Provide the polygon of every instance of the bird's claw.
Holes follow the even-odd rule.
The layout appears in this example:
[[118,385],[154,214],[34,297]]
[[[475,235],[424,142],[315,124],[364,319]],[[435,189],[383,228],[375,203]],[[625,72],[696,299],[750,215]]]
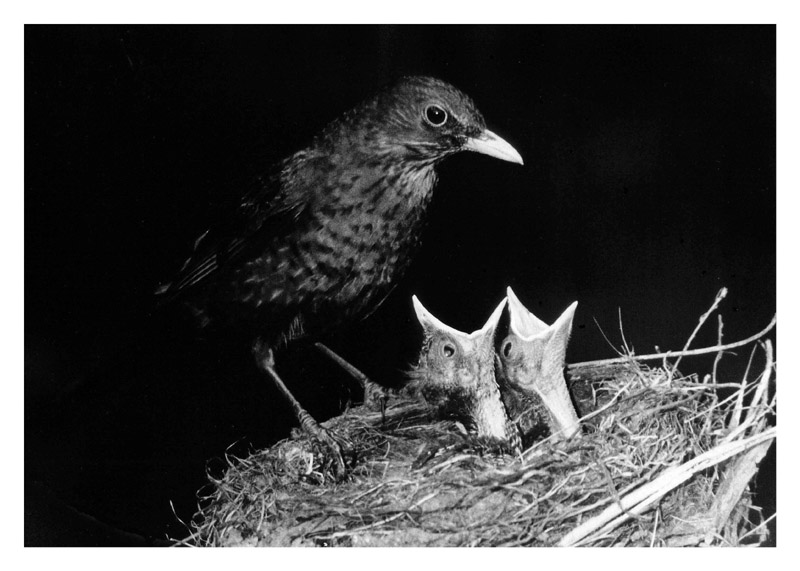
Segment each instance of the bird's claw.
[[314,432],[313,437],[327,448],[327,454],[321,453],[323,459],[323,472],[331,471],[335,479],[341,479],[346,475],[348,470],[355,463],[355,451],[351,442],[347,439],[340,436],[334,431],[317,426]]

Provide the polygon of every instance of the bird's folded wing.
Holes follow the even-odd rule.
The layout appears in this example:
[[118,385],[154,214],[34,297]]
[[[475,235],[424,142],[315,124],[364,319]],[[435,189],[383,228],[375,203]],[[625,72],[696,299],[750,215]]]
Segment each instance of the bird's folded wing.
[[299,193],[289,195],[282,193],[269,200],[265,197],[266,189],[260,186],[247,194],[240,202],[238,208],[221,223],[207,230],[195,241],[193,253],[186,261],[174,280],[159,287],[155,293],[171,299],[184,291],[209,281],[219,270],[232,261],[245,257],[251,252],[283,234],[290,232],[300,221],[308,210],[309,200]]

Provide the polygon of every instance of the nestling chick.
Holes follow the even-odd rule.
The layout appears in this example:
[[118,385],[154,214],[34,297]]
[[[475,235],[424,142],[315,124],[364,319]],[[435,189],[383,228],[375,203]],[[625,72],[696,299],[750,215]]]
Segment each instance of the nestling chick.
[[456,330],[440,321],[424,308],[417,298],[413,296],[414,308],[424,333],[424,340],[417,366],[410,373],[413,383],[429,404],[437,406],[442,416],[460,421],[478,437],[504,444],[513,449],[519,448],[519,435],[513,424],[509,420],[502,402],[494,371],[494,338],[497,325],[507,300],[501,302],[481,329],[469,334]]
[[535,423],[526,418],[526,408],[540,401],[546,411],[546,421],[552,434],[565,439],[580,431],[580,425],[568,391],[563,372],[567,346],[577,302],[573,302],[555,322],[549,326],[540,320],[524,307],[509,286],[507,290],[510,321],[509,334],[500,344],[498,350],[498,380],[509,416],[518,421],[523,438]]

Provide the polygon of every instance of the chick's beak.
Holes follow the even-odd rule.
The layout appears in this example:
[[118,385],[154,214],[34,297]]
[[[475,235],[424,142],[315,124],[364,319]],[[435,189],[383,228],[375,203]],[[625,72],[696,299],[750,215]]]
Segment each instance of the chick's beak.
[[580,424],[566,388],[566,384],[562,382],[558,388],[544,391],[540,390],[535,391],[541,398],[546,407],[552,415],[559,430],[558,438],[565,439],[569,438],[580,430]]
[[519,153],[507,142],[486,128],[480,135],[467,139],[463,148],[503,160],[523,165],[523,160]]

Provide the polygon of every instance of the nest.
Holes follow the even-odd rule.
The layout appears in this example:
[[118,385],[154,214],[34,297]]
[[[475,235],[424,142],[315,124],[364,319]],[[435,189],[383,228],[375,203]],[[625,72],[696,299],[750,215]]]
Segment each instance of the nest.
[[[471,437],[459,423],[437,419],[433,410],[413,395],[392,395],[384,412],[368,402],[324,423],[350,441],[358,457],[344,479],[335,478],[325,450],[301,434],[244,458],[227,458],[229,465],[222,478],[211,480],[212,493],[201,499],[201,508],[192,523],[191,536],[179,543],[202,546],[578,546],[640,546],[757,545],[767,541],[768,531],[761,509],[754,505],[749,485],[775,436],[774,360],[771,341],[760,339],[774,324],[745,342],[681,353],[717,352],[713,372],[704,376],[679,374],[680,353],[662,356],[662,366],[650,368],[642,363],[654,356],[620,358],[568,366],[568,384],[582,421],[583,433],[562,443],[546,436],[515,456]],[[763,354],[765,365],[761,373],[748,370],[739,382],[724,383],[717,380],[716,367],[723,350],[748,343]]]

